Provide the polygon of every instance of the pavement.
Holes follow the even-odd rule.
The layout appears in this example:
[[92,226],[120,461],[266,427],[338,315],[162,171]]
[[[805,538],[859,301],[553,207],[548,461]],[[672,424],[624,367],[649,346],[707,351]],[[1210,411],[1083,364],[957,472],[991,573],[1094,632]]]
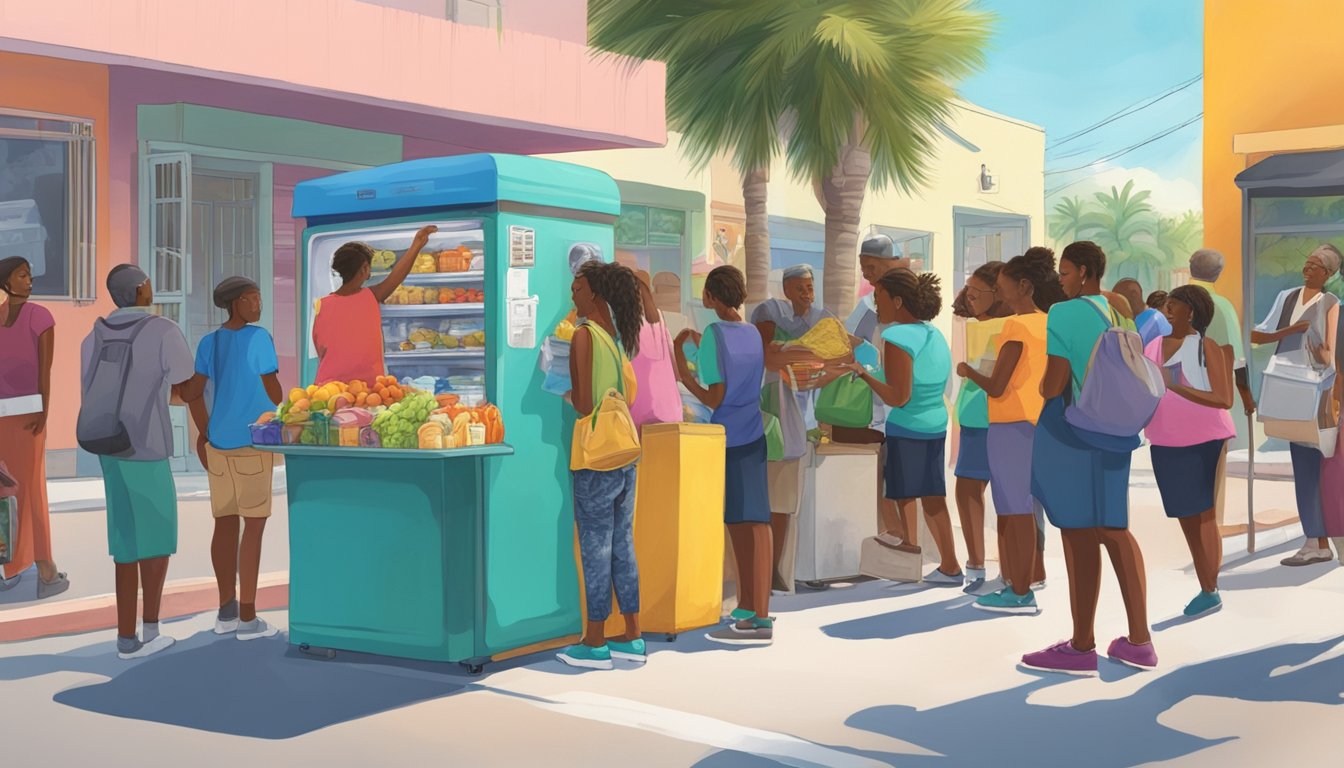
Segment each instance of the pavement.
[[[1015,666],[1020,655],[1069,636],[1070,616],[1060,541],[1052,531],[1047,548],[1048,588],[1039,594],[1040,616],[999,616],[976,611],[960,590],[864,581],[771,600],[777,639],[770,648],[724,648],[688,631],[672,643],[651,635],[649,664],[601,672],[573,671],[543,651],[488,665],[484,676],[470,677],[460,667],[341,652],[330,660],[310,657],[287,645],[285,496],[279,495],[264,554],[267,617],[283,634],[246,643],[213,634],[208,505],[190,496],[182,502],[181,545],[170,569],[170,591],[205,600],[178,599],[162,629],[179,643],[155,657],[127,662],[115,657],[112,631],[94,624],[52,636],[53,618],[29,639],[0,642],[0,686],[8,711],[6,757],[54,764],[229,765],[244,760],[266,765],[354,766],[447,763],[475,766],[733,766],[1030,765],[1034,768],[1143,765],[1202,766],[1252,765],[1291,756],[1295,766],[1338,765],[1328,729],[1344,721],[1344,569],[1337,562],[1295,569],[1277,565],[1300,544],[1300,528],[1284,526],[1262,533],[1256,554],[1229,548],[1222,577],[1225,610],[1192,622],[1180,610],[1198,589],[1178,526],[1162,514],[1151,478],[1138,466],[1132,479],[1132,529],[1143,547],[1159,670],[1141,673],[1103,660],[1099,678],[1084,679],[1025,672]],[[101,510],[53,514],[61,563],[81,591],[65,604],[106,600],[112,572],[104,547]],[[1118,591],[1108,572],[1104,578],[1096,631],[1102,648],[1126,626]],[[32,602],[0,605],[0,630],[24,612],[61,610]],[[1256,496],[1273,505],[1291,499],[1291,484],[1261,483]],[[60,503],[78,503],[72,490]]]

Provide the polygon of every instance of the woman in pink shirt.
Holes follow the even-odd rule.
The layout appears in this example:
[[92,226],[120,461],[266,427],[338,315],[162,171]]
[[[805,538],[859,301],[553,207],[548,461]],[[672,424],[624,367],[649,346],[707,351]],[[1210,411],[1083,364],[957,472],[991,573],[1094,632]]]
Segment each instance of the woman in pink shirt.
[[638,428],[653,423],[671,423],[682,421],[682,404],[675,373],[671,339],[647,280],[647,273],[638,272],[644,317],[640,333],[638,352],[631,361],[638,385],[635,399],[631,406],[631,417]]
[[1164,311],[1173,331],[1167,337],[1154,339],[1145,349],[1145,355],[1162,367],[1168,388],[1145,432],[1151,446],[1153,469],[1167,516],[1179,520],[1192,555],[1201,591],[1184,609],[1185,616],[1194,617],[1217,611],[1223,605],[1216,583],[1222,556],[1215,506],[1217,468],[1226,441],[1236,434],[1229,410],[1233,402],[1233,374],[1231,362],[1220,346],[1204,335],[1215,313],[1212,298],[1203,287],[1186,285],[1174,289],[1167,298]]
[[0,402],[0,461],[18,483],[18,536],[8,546],[9,561],[0,575],[0,592],[17,586],[21,573],[36,562],[38,572],[37,597],[43,599],[66,591],[70,583],[53,562],[45,470],[45,429],[50,402],[50,383],[54,344],[54,319],[47,309],[30,301],[33,281],[30,263],[19,256],[0,260],[0,289],[6,302],[0,306]]
[[407,277],[417,257],[437,228],[431,224],[417,231],[411,246],[395,264],[387,278],[366,289],[365,284],[371,275],[372,251],[365,243],[353,242],[339,246],[333,257],[332,269],[342,277],[343,286],[317,302],[312,334],[319,361],[315,384],[319,385],[332,381],[349,382],[357,380],[371,384],[385,372],[380,306]]

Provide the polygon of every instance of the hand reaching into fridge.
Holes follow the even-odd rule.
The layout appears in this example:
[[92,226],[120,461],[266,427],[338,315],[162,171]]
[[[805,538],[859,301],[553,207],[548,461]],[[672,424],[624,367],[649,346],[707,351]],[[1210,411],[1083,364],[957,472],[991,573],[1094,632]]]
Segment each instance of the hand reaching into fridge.
[[429,238],[439,230],[436,225],[428,225],[418,230],[414,236],[411,246],[393,266],[388,277],[381,282],[369,287],[379,303],[384,303],[402,283],[411,271],[420,252],[428,244]]

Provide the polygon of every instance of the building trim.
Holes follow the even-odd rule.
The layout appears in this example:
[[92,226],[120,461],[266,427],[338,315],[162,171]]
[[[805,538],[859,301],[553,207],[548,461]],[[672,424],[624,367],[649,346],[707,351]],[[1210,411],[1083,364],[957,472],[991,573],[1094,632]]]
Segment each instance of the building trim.
[[1344,124],[1237,134],[1233,134],[1233,153],[1240,154],[1269,153],[1329,149],[1344,147]]

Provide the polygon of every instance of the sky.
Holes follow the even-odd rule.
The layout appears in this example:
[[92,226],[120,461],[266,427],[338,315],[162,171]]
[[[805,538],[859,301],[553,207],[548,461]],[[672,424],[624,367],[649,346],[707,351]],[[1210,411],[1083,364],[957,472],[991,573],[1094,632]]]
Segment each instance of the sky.
[[[1066,138],[1130,108],[1137,107],[1203,74],[1203,0],[983,0],[978,5],[998,16],[985,70],[960,84],[961,97],[989,109],[1042,126],[1047,132],[1046,190],[1049,206],[1061,196],[1082,195],[1134,178],[1137,187],[1151,189],[1154,206],[1173,213],[1201,207],[1202,79],[1069,142]],[[1191,124],[1109,161],[1103,159],[1194,119]]]

